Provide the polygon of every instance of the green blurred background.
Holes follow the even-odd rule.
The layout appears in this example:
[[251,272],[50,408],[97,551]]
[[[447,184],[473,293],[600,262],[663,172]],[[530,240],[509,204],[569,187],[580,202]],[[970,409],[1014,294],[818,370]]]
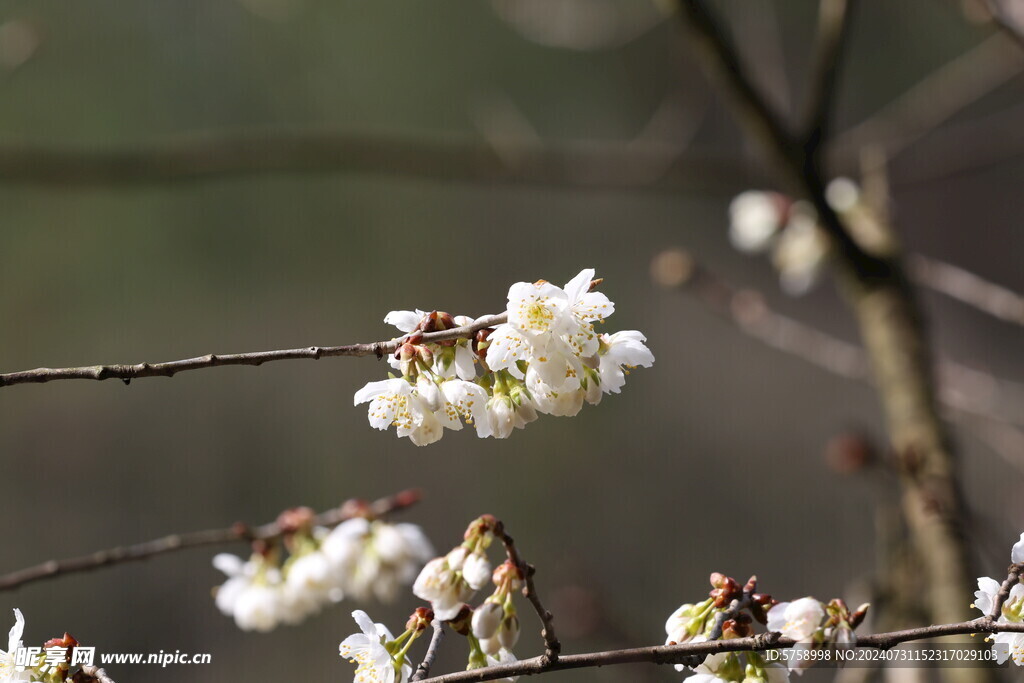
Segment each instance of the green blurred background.
[[[725,236],[727,202],[752,184],[775,186],[692,61],[677,19],[646,0],[533,2],[256,0],[4,1],[0,3],[0,144],[132,146],[186,133],[262,126],[312,127],[430,139],[454,133],[484,142],[496,132],[548,141],[629,141],[680,148],[680,164],[713,158],[717,170],[690,187],[602,189],[355,173],[284,173],[126,186],[69,187],[0,183],[0,345],[4,372],[32,367],[168,360],[202,354],[371,341],[393,334],[380,320],[390,309],[419,307],[475,315],[501,310],[510,282],[543,278],[562,283],[586,266],[596,267],[617,309],[607,328],[645,331],[658,363],[632,374],[624,391],[572,419],[544,417],[506,441],[481,441],[462,431],[427,449],[370,429],[351,396],[363,383],[384,377],[385,367],[371,358],[286,362],[119,383],[69,382],[11,387],[0,391],[2,571],[177,531],[272,520],[282,508],[304,503],[322,510],[352,496],[372,498],[407,487],[423,487],[426,500],[401,518],[421,523],[440,550],[455,545],[467,521],[486,511],[500,516],[516,536],[554,610],[568,652],[662,642],[664,619],[680,604],[704,596],[710,571],[759,576],[763,589],[780,597],[858,598],[858,587],[874,568],[875,509],[896,491],[866,476],[843,476],[828,468],[822,453],[831,436],[854,428],[881,440],[883,433],[874,393],[746,338],[688,294],[657,288],[648,273],[654,255],[681,246],[737,284],[759,288],[777,309],[852,341],[857,330],[830,284],[797,301],[780,294],[768,262],[734,253]],[[31,642],[67,631],[104,652],[211,652],[213,664],[193,667],[109,667],[115,680],[346,680],[352,669],[337,656],[337,643],[353,629],[347,602],[299,626],[264,635],[242,633],[214,607],[209,590],[221,580],[206,550],[31,585],[0,597],[0,614],[25,610]],[[1015,75],[904,150],[891,166],[897,223],[908,247],[982,273],[1012,288],[1023,289],[1021,210],[1024,80]],[[929,73],[987,39],[993,29],[969,20],[959,2],[861,2],[840,98],[839,131],[869,117]],[[735,0],[720,4],[762,82],[779,100],[802,93],[817,3]],[[986,566],[997,574],[1024,523],[1020,471],[970,435],[959,433],[965,488],[977,515]],[[1002,377],[1022,378],[1021,331],[945,299],[924,298],[942,352]],[[675,680],[672,670],[641,667],[560,673],[559,681]],[[418,603],[411,598],[369,613],[395,627]],[[439,671],[461,667],[463,644],[449,638]],[[539,645],[530,616],[517,654],[534,655]]]

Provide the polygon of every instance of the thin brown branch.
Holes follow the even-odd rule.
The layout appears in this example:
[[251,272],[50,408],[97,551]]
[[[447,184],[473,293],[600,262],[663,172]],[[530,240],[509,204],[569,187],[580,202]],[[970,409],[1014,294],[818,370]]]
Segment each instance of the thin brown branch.
[[[130,562],[146,560],[159,555],[197,547],[224,545],[239,541],[270,540],[278,538],[283,534],[281,525],[277,521],[254,527],[239,523],[229,527],[170,535],[153,540],[131,545],[117,547],[63,560],[52,560],[0,576],[0,591],[13,590],[26,584],[69,574],[89,571]],[[415,504],[421,498],[418,490],[405,490],[390,496],[379,499],[371,504],[370,511],[373,515],[378,516],[401,510]],[[343,504],[337,508],[325,511],[315,517],[314,524],[318,526],[333,527],[352,517],[357,506]]]
[[64,146],[25,143],[0,145],[0,184],[66,188],[120,187],[124,188],[208,181],[223,178],[281,174],[357,174],[490,184],[577,188],[583,190],[625,190],[666,188],[694,191],[734,188],[737,178],[750,177],[741,164],[722,158],[678,158],[674,145],[638,144],[632,140],[582,140],[496,147],[476,135],[430,135],[388,134],[372,131],[299,128],[283,129],[213,131],[112,147]]
[[495,533],[503,543],[508,559],[516,566],[523,578],[524,583],[523,594],[529,601],[542,624],[541,634],[545,644],[545,653],[539,658],[549,666],[554,665],[559,659],[561,647],[554,628],[552,613],[544,607],[537,592],[534,582],[535,567],[524,560],[520,554],[512,538],[502,526]]
[[[737,287],[715,272],[691,258],[689,278],[685,288],[713,311],[731,322],[742,332],[777,350],[799,358],[839,376],[865,382],[872,382],[869,357],[861,346],[822,332],[816,328],[773,311],[759,292]],[[939,361],[939,394],[942,404],[948,409],[1003,424],[1024,426],[1024,412],[1015,396],[1024,395],[1024,387],[994,377],[949,359]]]
[[[698,657],[716,653],[762,651],[793,647],[797,642],[774,631],[751,637],[686,643],[675,645],[656,646],[567,655],[552,661],[547,654],[509,664],[498,665],[437,676],[424,680],[424,683],[460,683],[472,681],[485,681],[514,676],[542,674],[562,670],[637,663],[667,664],[690,663]],[[888,649],[902,643],[945,636],[1006,632],[1024,633],[1024,623],[998,623],[990,614],[970,621],[922,627],[856,637],[856,648]],[[1011,567],[1011,573],[1003,583],[998,595],[1007,595],[1018,579],[1023,565],[1016,565],[1016,574]]]
[[[171,377],[180,372],[216,367],[240,365],[259,366],[268,362],[301,359],[317,360],[324,357],[349,356],[358,357],[374,355],[381,359],[385,354],[393,353],[399,347],[400,339],[395,340],[338,346],[313,346],[295,349],[227,354],[212,354],[183,360],[155,363],[99,365],[65,368],[43,368],[0,374],[0,387],[28,383],[43,383],[56,380],[83,379],[91,380],[120,379],[127,384],[133,379],[147,377]],[[504,323],[507,318],[506,313],[481,317],[469,325],[421,335],[424,342],[432,342],[471,337],[478,330]]]
[[420,681],[428,677],[430,670],[434,663],[438,654],[441,642],[444,637],[444,625],[442,621],[438,620],[433,620],[432,625],[433,629],[431,639],[426,653],[423,659],[416,669],[410,681]]
[[[881,239],[867,251],[858,244],[824,196],[824,180],[815,155],[806,155],[807,140],[795,140],[750,84],[726,32],[703,0],[678,0],[710,77],[732,95],[734,109],[749,135],[774,155],[779,171],[790,178],[816,210],[820,223],[832,240],[838,276],[858,322],[887,421],[891,445],[900,462],[903,510],[914,546],[922,558],[931,620],[937,623],[958,623],[965,615],[971,576],[968,547],[963,527],[965,504],[958,483],[956,459],[939,411],[930,348],[915,293],[902,266],[898,244],[887,225],[877,224]],[[948,670],[945,679],[964,683],[991,680],[991,675],[983,670]]]
[[851,28],[854,0],[820,0],[818,30],[810,80],[811,84],[803,126],[804,136],[808,143],[808,153],[813,155],[828,135],[836,100],[843,49]]
[[[543,655],[513,663],[446,674],[425,679],[423,683],[461,683],[487,681],[516,676],[543,674],[556,671],[627,664],[646,663],[662,665],[688,662],[692,657],[727,652],[748,652],[790,648],[796,644],[793,639],[781,637],[776,633],[767,633],[752,637],[661,646],[654,646],[578,654],[564,655],[554,663],[546,663]],[[857,637],[856,646],[860,648],[888,649],[902,643],[946,636],[1005,632],[1024,633],[1024,623],[991,623],[985,618],[975,620]]]
[[794,187],[814,205],[823,227],[830,236],[843,268],[857,281],[868,283],[891,278],[893,265],[889,260],[866,252],[852,237],[825,198],[825,185],[818,171],[815,154],[808,154],[808,141],[797,137],[752,83],[731,39],[704,0],[678,0],[682,15],[708,76],[729,98],[739,122],[753,138],[761,142]]
[[1024,573],[1024,563],[1018,563],[1010,566],[1007,577],[1001,585],[999,590],[993,600],[991,609],[987,617],[990,621],[995,622],[1000,618],[1003,605],[1005,604],[1014,586],[1019,583],[1022,573]]

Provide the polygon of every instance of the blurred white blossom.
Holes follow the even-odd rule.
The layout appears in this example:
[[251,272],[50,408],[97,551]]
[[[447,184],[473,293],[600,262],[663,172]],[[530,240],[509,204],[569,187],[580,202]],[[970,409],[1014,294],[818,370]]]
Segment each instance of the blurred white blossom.
[[363,602],[373,599],[389,603],[396,599],[401,588],[411,585],[421,567],[434,556],[434,549],[420,527],[413,524],[392,524],[379,520],[372,521],[362,518],[354,518],[339,525],[327,535],[322,544],[322,552],[330,561],[342,592],[354,600]]

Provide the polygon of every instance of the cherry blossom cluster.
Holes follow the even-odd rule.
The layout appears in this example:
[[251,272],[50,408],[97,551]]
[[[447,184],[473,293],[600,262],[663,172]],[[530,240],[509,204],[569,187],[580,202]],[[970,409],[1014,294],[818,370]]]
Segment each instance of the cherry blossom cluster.
[[425,562],[434,556],[434,549],[419,526],[407,523],[391,524],[373,517],[367,504],[352,503],[353,517],[331,530],[313,526],[313,511],[305,507],[283,512],[278,521],[284,531],[283,547],[263,542],[255,542],[253,555],[247,560],[228,554],[217,554],[212,563],[229,578],[215,592],[215,604],[226,616],[232,616],[240,629],[267,632],[282,624],[297,624],[326,606],[348,598],[358,602],[377,601],[392,602],[401,589],[410,585]]
[[[819,226],[816,212],[808,202],[791,198],[777,192],[750,190],[737,195],[729,205],[729,237],[735,248],[746,253],[762,253],[770,251],[772,261],[779,273],[781,288],[796,297],[810,291],[819,280],[829,257],[829,240],[823,229]],[[846,219],[856,239],[871,229],[862,218],[864,209],[857,186],[847,178],[838,178],[830,183],[826,191],[826,198],[832,208]]]
[[[1002,632],[990,636],[999,665],[1010,659],[1018,666],[1024,666],[1024,633]],[[1012,588],[1001,608],[996,623],[1024,623],[1024,584],[1017,583]],[[983,615],[989,615],[994,605],[994,601],[1001,587],[1000,582],[988,577],[980,577],[978,581],[978,589],[975,593],[975,601],[973,606],[979,609]],[[1011,561],[1015,566],[1024,563],[1024,533],[1022,533],[1018,542],[1011,549]]]
[[[797,641],[796,647],[801,649],[848,647],[854,645],[853,629],[861,623],[869,608],[865,604],[852,613],[840,599],[824,604],[810,597],[790,602],[778,602],[769,595],[756,592],[757,580],[752,576],[742,588],[736,580],[716,572],[710,579],[712,587],[708,598],[699,603],[682,605],[666,621],[667,645],[701,642],[717,637],[724,639],[748,637],[752,635],[754,621],[766,626],[769,631],[778,632]],[[789,670],[810,664],[811,658],[789,658],[790,666],[769,660],[760,652],[727,652],[707,656],[686,680],[692,683],[778,683],[789,680]],[[676,670],[683,671],[686,667],[679,663]]]
[[[491,515],[483,515],[468,526],[462,543],[443,556],[432,559],[423,568],[412,587],[414,595],[430,603],[430,608],[418,608],[411,616],[403,633],[396,638],[384,624],[374,624],[364,612],[357,611],[352,614],[361,631],[346,638],[340,645],[339,654],[357,665],[354,683],[407,683],[412,667],[407,656],[412,643],[435,619],[446,623],[455,632],[465,637],[469,646],[467,670],[518,661],[511,651],[519,639],[520,625],[512,596],[524,587],[521,570],[510,559],[493,568],[487,553],[502,524]],[[475,610],[467,603],[489,582],[495,586],[494,590]]]
[[384,320],[406,334],[389,363],[401,375],[367,384],[355,394],[354,404],[369,403],[368,421],[380,431],[395,426],[397,434],[421,446],[439,441],[445,429],[461,430],[464,424],[474,426],[478,437],[507,438],[513,431],[537,419],[539,413],[561,416],[577,415],[585,401],[597,405],[605,393],[619,393],[631,368],[652,366],[654,359],[643,334],[633,329],[604,335],[594,328],[614,312],[614,305],[604,294],[592,290],[599,284],[593,269],[585,269],[561,288],[546,281],[516,283],[508,290],[507,323],[477,331],[473,338],[423,343],[423,334],[473,324],[474,319],[436,311],[391,311]]
[[[104,670],[93,665],[91,655],[88,662],[80,661],[72,654],[83,650],[81,643],[68,633],[48,640],[39,647],[27,648],[23,640],[25,619],[20,609],[14,609],[15,625],[10,629],[7,650],[0,650],[0,683],[40,682],[45,683],[55,683],[93,681],[112,683]],[[94,655],[94,648],[85,648]],[[81,664],[80,670],[72,670]]]

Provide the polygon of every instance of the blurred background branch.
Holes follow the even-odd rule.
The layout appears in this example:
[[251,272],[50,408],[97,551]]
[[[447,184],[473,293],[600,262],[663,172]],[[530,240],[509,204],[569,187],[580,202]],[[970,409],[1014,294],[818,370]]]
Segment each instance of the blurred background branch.
[[[60,560],[51,560],[29,567],[0,575],[0,591],[9,591],[30,583],[152,558],[164,554],[200,547],[225,545],[237,542],[270,541],[278,539],[285,533],[280,520],[254,527],[239,522],[225,528],[173,534],[145,542],[92,552],[86,555]],[[374,501],[369,507],[369,513],[376,517],[403,510],[420,501],[420,491],[409,489]],[[358,501],[348,501],[337,508],[325,511],[314,518],[314,526],[333,527],[356,516],[366,514],[366,507]]]

